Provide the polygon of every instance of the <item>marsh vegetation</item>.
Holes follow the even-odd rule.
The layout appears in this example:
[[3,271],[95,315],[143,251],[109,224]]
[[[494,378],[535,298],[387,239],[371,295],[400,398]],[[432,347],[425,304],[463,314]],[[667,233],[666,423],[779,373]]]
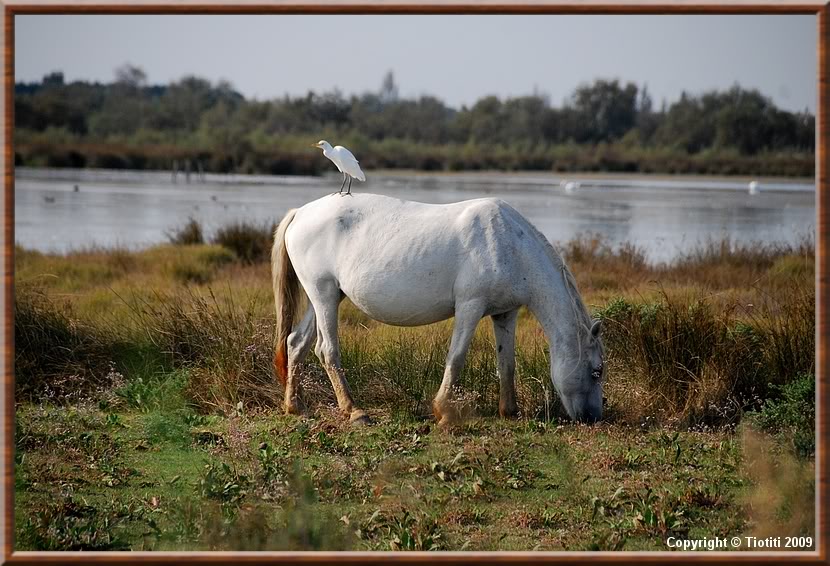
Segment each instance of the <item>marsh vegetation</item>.
[[273,306],[268,265],[257,250],[270,235],[271,226],[236,226],[213,235],[192,224],[170,231],[171,243],[140,251],[89,248],[62,256],[15,249],[16,438],[15,513],[17,549],[253,549],[492,550],[664,549],[667,535],[694,538],[771,532],[796,535],[813,533],[815,406],[815,275],[813,242],[751,245],[713,239],[667,264],[651,265],[635,245],[610,246],[591,234],[560,244],[592,314],[603,320],[608,363],[605,421],[593,427],[565,421],[550,386],[547,344],[535,319],[522,312],[517,333],[517,382],[521,415],[516,421],[497,418],[498,388],[491,325],[480,324],[461,379],[467,418],[455,430],[436,430],[428,407],[440,381],[452,323],[409,329],[382,326],[344,302],[340,316],[343,361],[356,398],[376,422],[372,427],[350,427],[338,413],[328,379],[311,355],[304,377],[305,417],[281,415],[281,390],[272,374]]

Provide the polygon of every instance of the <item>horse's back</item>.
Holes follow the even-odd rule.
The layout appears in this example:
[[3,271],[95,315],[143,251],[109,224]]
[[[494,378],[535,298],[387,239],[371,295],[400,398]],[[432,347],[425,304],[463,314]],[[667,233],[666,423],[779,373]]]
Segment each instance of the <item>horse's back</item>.
[[479,199],[444,205],[434,205],[400,200],[377,195],[358,194],[353,196],[331,195],[312,202],[299,209],[286,235],[286,245],[301,281],[334,280],[343,292],[362,310],[375,319],[395,325],[420,325],[452,317],[457,301],[478,298],[489,300],[491,295],[512,301],[506,289],[517,268],[517,226],[510,216],[517,213],[505,203],[497,199]]

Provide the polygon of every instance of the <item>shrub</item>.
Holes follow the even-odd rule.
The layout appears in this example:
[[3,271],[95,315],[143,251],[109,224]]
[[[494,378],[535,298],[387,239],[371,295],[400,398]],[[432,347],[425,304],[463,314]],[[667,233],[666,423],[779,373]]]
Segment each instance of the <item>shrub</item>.
[[758,348],[759,334],[749,325],[737,325],[732,310],[717,311],[707,302],[697,299],[671,299],[665,294],[662,302],[634,304],[622,299],[613,300],[597,315],[604,320],[604,341],[613,364],[613,374],[624,373],[628,379],[638,382],[673,415],[690,423],[701,421],[708,422],[736,419],[742,409],[763,394],[767,379],[764,368],[763,351]]
[[206,297],[189,290],[175,295],[157,295],[152,303],[134,300],[131,306],[138,325],[157,349],[164,353],[175,367],[190,369],[186,393],[201,409],[218,409],[229,413],[233,412],[238,404],[273,407],[281,403],[281,392],[272,373],[273,339],[273,325],[259,320],[257,304],[254,300],[241,309],[232,299],[222,304],[211,291]]
[[204,244],[205,242],[202,226],[198,221],[191,217],[185,225],[181,227],[172,229],[167,231],[166,235],[170,243],[176,245],[191,245]]
[[113,349],[116,343],[111,334],[106,338],[104,333],[75,319],[69,305],[60,308],[38,289],[24,285],[18,285],[15,294],[14,316],[15,346],[15,387],[18,400],[23,396],[36,397],[43,396],[61,398],[69,394],[79,395],[105,383],[112,374],[110,364]]
[[815,454],[816,396],[816,380],[813,374],[801,374],[791,382],[775,388],[779,394],[779,398],[766,400],[762,408],[750,416],[760,428],[777,436],[791,444],[795,452],[802,457],[809,457]]
[[273,235],[277,225],[266,223],[262,225],[258,225],[242,222],[237,222],[224,227],[218,230],[212,241],[234,252],[239,260],[249,264],[269,261],[273,240]]
[[810,285],[802,287],[790,284],[780,299],[774,300],[768,297],[753,309],[750,316],[753,325],[762,336],[761,346],[770,382],[774,384],[783,384],[793,380],[802,374],[814,373],[815,365],[815,288]]

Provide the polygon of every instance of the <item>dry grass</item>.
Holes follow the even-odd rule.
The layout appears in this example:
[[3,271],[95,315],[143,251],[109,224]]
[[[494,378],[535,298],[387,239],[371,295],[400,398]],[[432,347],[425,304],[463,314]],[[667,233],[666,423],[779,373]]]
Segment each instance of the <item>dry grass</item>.
[[[638,416],[659,415],[680,419],[686,424],[719,424],[736,421],[746,409],[758,408],[761,401],[771,396],[776,385],[790,382],[800,375],[814,373],[814,312],[815,297],[813,289],[800,287],[776,300],[766,296],[750,310],[733,303],[726,308],[697,295],[671,296],[664,294],[661,301],[634,303],[618,298],[597,313],[605,322],[605,340],[609,353],[609,367],[622,388],[637,396],[648,408]],[[621,407],[630,420],[633,415],[629,409]]]
[[[796,245],[738,246],[731,242],[709,243],[668,265],[649,266],[635,246],[611,247],[595,236],[584,236],[562,246],[589,307],[607,321],[604,330],[610,371],[606,383],[607,418],[635,424],[654,418],[667,422],[720,424],[737,421],[745,410],[756,408],[761,400],[776,393],[770,388],[813,370],[814,306],[812,243],[808,239]],[[222,246],[174,246],[166,245],[139,252],[90,250],[63,257],[16,250],[18,287],[23,290],[37,282],[52,303],[50,315],[35,310],[48,327],[62,317],[73,325],[118,341],[154,351],[169,366],[188,370],[192,400],[206,411],[232,412],[240,401],[247,406],[277,407],[282,399],[270,366],[273,307],[267,263],[246,263]],[[423,418],[431,414],[430,401],[440,382],[452,321],[411,329],[392,328],[370,320],[347,301],[341,307],[341,337],[345,369],[359,404],[368,409]],[[537,321],[523,310],[517,332],[517,383],[521,414],[527,418],[553,418],[561,413],[550,386],[547,344]],[[461,383],[472,415],[495,416],[498,399],[494,346],[490,321],[482,321],[471,346]],[[304,379],[309,410],[334,404],[327,378],[311,354]],[[38,360],[40,343],[34,338],[19,353]],[[67,368],[55,367],[37,370],[55,378],[68,372]],[[42,323],[20,317],[21,332]],[[118,370],[126,368],[113,353]]]
[[17,286],[15,297],[15,379],[17,399],[21,400],[26,398],[71,399],[107,384],[117,342],[108,337],[105,329],[79,321],[74,315],[70,303],[57,304],[41,290],[35,287]]

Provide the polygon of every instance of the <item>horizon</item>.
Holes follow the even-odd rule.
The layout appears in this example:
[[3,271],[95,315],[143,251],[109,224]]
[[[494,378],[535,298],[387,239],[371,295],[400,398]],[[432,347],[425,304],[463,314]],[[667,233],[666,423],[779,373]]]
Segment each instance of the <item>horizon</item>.
[[[232,83],[223,79],[213,81],[198,75],[186,74],[167,83],[152,83],[148,81],[141,85],[142,88],[166,88],[175,83],[188,78],[193,78],[209,81],[212,87],[216,87],[224,81],[247,102],[270,102],[283,100],[286,96],[293,99],[306,97],[310,94],[321,96],[337,94],[348,100],[368,94],[378,94],[382,83],[379,82],[378,88],[360,91],[346,92],[336,86],[330,90],[322,91],[310,90],[293,94],[287,93],[269,98],[258,98],[246,96]],[[465,103],[460,106],[453,106],[438,94],[425,92],[410,96],[398,95],[399,100],[416,100],[422,97],[430,97],[438,100],[451,110],[458,111],[471,108],[481,100],[493,96],[503,102],[515,99],[530,97],[537,97],[545,100],[551,108],[560,108],[570,102],[570,97],[565,98],[558,104],[544,93],[537,91],[504,96],[485,94],[470,103]],[[735,82],[734,84],[720,89],[716,88],[697,92],[681,91],[690,97],[697,97],[710,93],[722,93],[736,87],[746,90],[757,90],[763,96],[771,100],[777,108],[793,113],[800,113],[805,111],[814,116],[815,112],[809,109],[795,110],[781,108],[773,97],[760,90],[747,88]],[[38,80],[28,81],[15,81],[15,86],[20,85],[42,84],[50,74],[59,73],[64,76],[64,85],[77,83],[108,86],[117,83],[115,76],[108,81],[79,79],[69,80],[61,69],[55,69]],[[596,77],[593,81],[580,83],[573,87],[572,94],[580,87],[592,85],[599,81],[616,81],[622,86],[631,83],[636,85],[640,94],[645,85],[638,84],[620,77]],[[674,100],[665,100],[666,109],[679,100],[680,96]],[[660,105],[654,100],[654,112],[661,112]]]

